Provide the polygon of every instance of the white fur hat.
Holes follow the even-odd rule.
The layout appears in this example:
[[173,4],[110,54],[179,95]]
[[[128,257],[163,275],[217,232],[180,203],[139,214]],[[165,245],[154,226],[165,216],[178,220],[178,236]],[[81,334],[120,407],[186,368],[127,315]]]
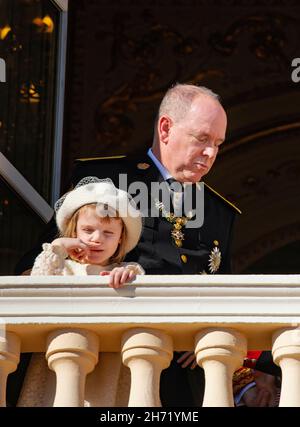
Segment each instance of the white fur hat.
[[78,183],[74,189],[63,196],[55,203],[56,218],[57,226],[63,234],[69,221],[75,212],[84,205],[95,203],[97,204],[96,211],[100,216],[115,216],[116,212],[122,219],[126,228],[127,234],[126,241],[124,247],[126,253],[130,252],[138,243],[142,229],[142,219],[140,211],[136,209],[133,201],[128,193],[115,187],[113,183],[109,178],[101,180],[96,177],[85,177]]

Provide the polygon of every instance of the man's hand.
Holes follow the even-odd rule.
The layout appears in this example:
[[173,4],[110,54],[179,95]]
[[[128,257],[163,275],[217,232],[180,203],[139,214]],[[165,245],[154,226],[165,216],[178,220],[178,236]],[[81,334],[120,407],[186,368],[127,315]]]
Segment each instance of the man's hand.
[[62,237],[64,238],[59,238],[55,239],[52,243],[52,246],[59,246],[64,248],[68,254],[70,256],[74,259],[79,260],[77,261],[81,262],[87,254],[89,250],[89,247],[78,238],[74,238]]
[[276,385],[274,376],[259,371],[255,371],[254,375],[256,386],[248,390],[243,396],[243,400],[246,406],[251,407],[273,407],[278,406],[278,397],[279,391]]
[[125,267],[117,267],[110,271],[103,271],[99,273],[101,276],[110,275],[109,286],[116,289],[119,288],[126,283],[127,283],[135,279],[136,276],[133,271],[128,269]]
[[196,357],[193,351],[186,351],[188,352],[183,352],[183,354],[177,359],[177,363],[181,364],[181,367],[184,368],[188,367],[190,364],[190,369],[192,370],[196,368],[197,364],[196,359]]

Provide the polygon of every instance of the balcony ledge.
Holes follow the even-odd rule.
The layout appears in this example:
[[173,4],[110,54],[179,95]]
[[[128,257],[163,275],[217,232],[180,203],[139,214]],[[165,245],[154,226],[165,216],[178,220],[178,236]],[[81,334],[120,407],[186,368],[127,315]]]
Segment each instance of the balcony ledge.
[[194,349],[194,335],[204,328],[218,326],[230,327],[247,335],[249,349],[271,348],[272,333],[283,327],[297,327],[300,322],[300,275],[176,275],[150,276],[152,275],[138,276],[133,283],[116,290],[108,288],[108,278],[91,276],[80,277],[72,276],[1,276],[0,281],[0,321],[6,329],[21,336],[23,352],[38,352],[45,351],[47,334],[53,330],[71,326],[75,327],[86,328],[100,335],[101,351],[120,351],[120,342],[122,334],[131,327],[149,327],[163,330],[173,337],[174,347],[177,351]]

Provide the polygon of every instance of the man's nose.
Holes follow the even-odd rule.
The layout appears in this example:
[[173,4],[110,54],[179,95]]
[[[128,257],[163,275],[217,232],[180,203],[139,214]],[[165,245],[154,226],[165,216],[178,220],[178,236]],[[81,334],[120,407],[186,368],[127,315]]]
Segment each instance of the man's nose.
[[205,148],[203,152],[204,155],[211,159],[212,157],[213,159],[216,155],[218,150],[217,147],[215,147],[211,145],[206,147]]

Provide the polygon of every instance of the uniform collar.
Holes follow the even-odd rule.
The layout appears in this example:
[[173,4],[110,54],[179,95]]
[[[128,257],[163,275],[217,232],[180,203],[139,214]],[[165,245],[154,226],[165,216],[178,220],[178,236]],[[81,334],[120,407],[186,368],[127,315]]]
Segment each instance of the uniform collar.
[[172,176],[169,172],[162,164],[157,158],[154,154],[151,148],[148,149],[147,155],[150,157],[154,164],[157,168],[165,181],[170,178],[172,178]]

